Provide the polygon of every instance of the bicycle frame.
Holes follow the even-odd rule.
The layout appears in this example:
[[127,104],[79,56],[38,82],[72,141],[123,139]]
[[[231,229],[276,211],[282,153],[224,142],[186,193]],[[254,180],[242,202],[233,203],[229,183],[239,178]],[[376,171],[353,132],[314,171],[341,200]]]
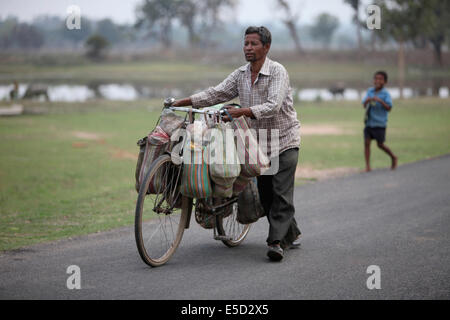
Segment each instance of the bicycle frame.
[[[184,149],[174,150],[176,146],[186,142],[183,134],[178,141],[170,141],[165,153],[155,160],[150,167],[141,187],[136,204],[135,219],[135,238],[139,254],[146,264],[153,267],[158,267],[167,263],[177,249],[182,239],[184,231],[189,228],[192,217],[192,212],[195,208],[195,220],[203,227],[207,229],[214,228],[214,239],[222,242],[228,247],[232,248],[240,245],[246,237],[250,229],[250,224],[241,224],[237,218],[239,210],[238,197],[230,198],[218,198],[210,197],[206,199],[195,199],[183,196],[178,188],[183,168],[183,161],[176,161],[172,155],[173,151],[182,156]],[[175,99],[168,99],[164,104],[164,109],[174,111],[189,113],[189,120],[186,118],[182,123],[181,128],[186,128],[195,121],[194,114],[204,114],[207,122],[211,116],[220,117],[227,113],[225,109],[218,110],[212,109],[200,110],[196,109],[172,107]],[[167,180],[161,182],[158,195],[148,198],[147,189],[155,176],[160,173],[160,169],[165,170],[162,177]],[[147,218],[155,212],[158,217],[154,224],[150,224],[150,228],[144,229],[144,214]],[[182,214],[171,217],[172,213],[179,208]],[[155,234],[160,235],[153,242]],[[172,229],[175,222],[176,232]],[[214,225],[211,225],[211,220],[205,219],[213,219]],[[144,202],[147,203],[144,210]]]

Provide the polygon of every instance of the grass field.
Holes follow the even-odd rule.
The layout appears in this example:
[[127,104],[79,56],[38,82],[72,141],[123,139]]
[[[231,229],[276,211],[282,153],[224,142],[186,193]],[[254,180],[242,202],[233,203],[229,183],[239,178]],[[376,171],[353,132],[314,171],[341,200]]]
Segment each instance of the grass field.
[[[0,61],[0,83],[10,83],[14,80],[21,82],[83,83],[102,82],[153,83],[162,84],[170,86],[184,86],[188,83],[193,83],[202,87],[206,84],[217,83],[222,80],[238,66],[246,63],[238,53],[230,56],[198,59],[167,58],[161,59],[149,59],[140,61],[92,63],[88,62],[82,63],[76,60],[71,65],[70,60],[64,65],[41,64],[28,62],[17,63]],[[289,71],[290,78],[294,86],[312,86],[319,85],[324,86],[343,82],[348,85],[360,85],[367,86],[371,84],[372,75],[375,70],[384,69],[390,74],[391,82],[396,83],[397,72],[396,60],[388,59],[383,62],[357,61],[351,58],[337,63],[333,59],[324,61],[287,58],[283,56],[279,57],[275,55],[273,59],[284,64]],[[406,71],[406,80],[415,82],[422,81],[431,77],[445,79],[450,78],[450,71],[446,69],[436,69],[419,67],[413,64],[409,64]]]
[[[35,243],[101,231],[133,224],[136,195],[134,184],[135,157],[138,151],[136,141],[154,127],[159,112],[147,106],[159,107],[159,101],[139,101],[135,103],[111,102],[91,102],[83,104],[50,104],[28,103],[25,107],[29,110],[45,107],[46,115],[27,115],[11,118],[0,118],[0,250],[8,250]],[[351,168],[362,169],[364,165],[362,130],[363,108],[356,102],[302,103],[296,107],[304,129],[303,144],[300,154],[300,166],[316,169]],[[387,143],[398,155],[402,164],[450,153],[450,100],[421,99],[397,102],[390,119]],[[373,168],[389,167],[389,159],[373,145]]]

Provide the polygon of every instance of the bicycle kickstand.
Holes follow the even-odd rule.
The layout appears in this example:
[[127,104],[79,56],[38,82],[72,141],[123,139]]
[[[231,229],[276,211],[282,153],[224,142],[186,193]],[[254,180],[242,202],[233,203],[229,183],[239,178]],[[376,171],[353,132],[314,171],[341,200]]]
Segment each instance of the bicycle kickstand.
[[214,240],[219,241],[229,241],[233,240],[232,237],[231,237],[224,235],[222,236],[218,235],[217,230],[217,226],[215,226],[214,229]]

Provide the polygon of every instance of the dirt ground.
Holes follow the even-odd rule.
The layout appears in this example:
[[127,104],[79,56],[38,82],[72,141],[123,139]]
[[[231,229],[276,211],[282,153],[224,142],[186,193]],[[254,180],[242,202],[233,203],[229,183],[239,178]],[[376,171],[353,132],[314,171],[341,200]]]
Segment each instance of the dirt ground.
[[324,124],[322,125],[313,125],[315,126],[309,125],[302,125],[301,129],[300,130],[302,136],[320,136],[329,135],[336,136],[340,135],[353,134],[353,131],[341,128],[341,127],[330,125]]
[[[80,131],[72,132],[72,136],[83,141],[84,142],[75,142],[71,145],[75,148],[84,148],[88,146],[87,142],[93,142],[101,144],[106,144],[105,140],[100,134],[89,132]],[[109,147],[109,151],[113,159],[126,159],[136,161],[138,157],[137,153],[135,154],[129,152],[115,147]]]
[[296,178],[305,180],[316,180],[320,181],[332,178],[336,178],[360,172],[357,168],[348,168],[342,167],[344,168],[321,169],[314,169],[310,167],[298,166],[296,173]]

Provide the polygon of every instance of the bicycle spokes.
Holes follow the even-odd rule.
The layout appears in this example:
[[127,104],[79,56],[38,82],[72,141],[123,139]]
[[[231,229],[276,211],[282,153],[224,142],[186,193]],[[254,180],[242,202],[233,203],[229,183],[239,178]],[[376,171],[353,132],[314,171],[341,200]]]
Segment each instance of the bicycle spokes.
[[[180,169],[169,162],[160,166],[154,177],[154,181],[158,180],[156,194],[147,196],[144,204],[143,211],[142,238],[145,248],[149,256],[156,260],[163,258],[170,250],[177,238],[181,215],[181,197],[178,191],[181,173]],[[156,219],[151,218],[157,215]]]

